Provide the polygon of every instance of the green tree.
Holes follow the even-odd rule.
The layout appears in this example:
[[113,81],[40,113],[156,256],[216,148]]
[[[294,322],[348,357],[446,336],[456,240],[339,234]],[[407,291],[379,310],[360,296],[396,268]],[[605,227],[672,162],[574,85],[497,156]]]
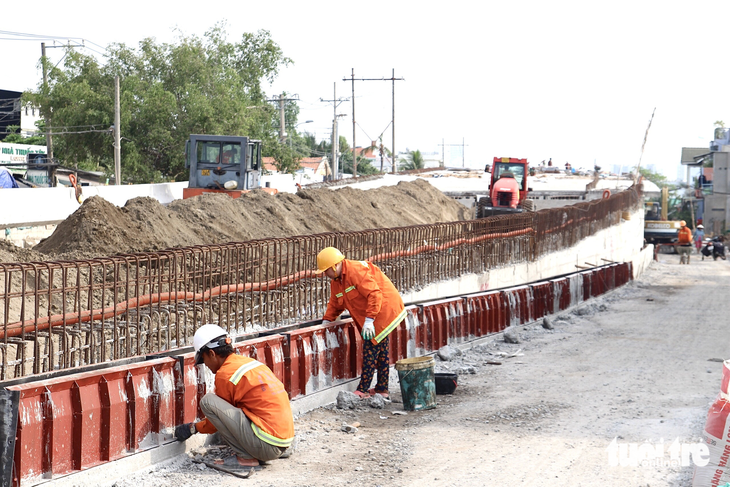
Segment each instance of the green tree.
[[413,170],[422,169],[425,167],[425,161],[419,149],[414,151],[408,151],[405,158],[399,160],[399,165],[400,169],[405,171],[409,170]]
[[[365,148],[364,151],[367,151],[368,149],[372,149],[374,153],[379,153],[381,160],[380,165],[379,172],[384,172],[384,161],[386,157],[392,157],[392,152],[382,143],[382,134],[378,139],[378,143],[373,142],[370,146]],[[358,173],[359,171],[359,161],[358,163]]]
[[[379,170],[373,166],[370,160],[358,154],[357,161],[357,176],[378,174]],[[352,152],[349,148],[346,152],[341,145],[340,156],[341,172],[344,173],[353,174]]]
[[662,174],[643,168],[639,169],[641,175],[646,179],[657,185],[660,188],[664,186],[670,186],[670,190],[674,188],[667,184],[667,177]]
[[3,142],[8,143],[22,144],[33,145],[37,145],[46,146],[46,140],[44,135],[35,135],[28,137],[23,136],[19,133],[20,127],[15,125],[9,125],[7,128],[8,132],[10,132],[3,140]]
[[124,180],[139,183],[173,179],[184,180],[188,178],[184,155],[185,143],[191,134],[245,135],[263,141],[265,155],[281,158],[282,168],[290,165],[287,152],[278,139],[278,134],[271,122],[275,112],[262,89],[262,82],[274,81],[280,68],[291,63],[267,32],[246,33],[235,43],[226,40],[225,25],[217,24],[201,37],[180,35],[174,44],[157,44],[153,38],[143,39],[135,49],[119,43],[107,47],[107,63],[102,66],[94,58],[69,49],[61,67],[56,68],[48,63],[49,83],[36,92],[26,94],[26,99],[39,106],[46,120],[50,114],[53,133],[66,132],[54,137],[54,155],[62,160],[77,160],[80,167],[96,167],[113,172],[113,140],[110,128],[114,118],[114,77],[120,76],[121,103],[122,171]]

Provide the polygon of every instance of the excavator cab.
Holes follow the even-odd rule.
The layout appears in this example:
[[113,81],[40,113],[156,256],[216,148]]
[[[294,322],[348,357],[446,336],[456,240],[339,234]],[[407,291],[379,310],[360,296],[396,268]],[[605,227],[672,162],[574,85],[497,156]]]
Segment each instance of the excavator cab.
[[218,192],[226,193],[235,198],[239,196],[244,192],[260,187],[261,155],[261,141],[255,140],[240,136],[192,135],[186,145],[186,165],[189,169],[189,186],[183,190],[183,199],[205,193]]

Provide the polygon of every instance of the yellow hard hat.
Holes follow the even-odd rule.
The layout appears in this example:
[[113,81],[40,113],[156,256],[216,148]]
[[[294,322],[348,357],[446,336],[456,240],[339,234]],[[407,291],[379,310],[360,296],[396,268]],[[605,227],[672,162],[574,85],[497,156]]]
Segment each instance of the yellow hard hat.
[[680,222],[680,227],[684,227],[686,226],[686,222],[683,220],[681,221]]
[[333,267],[344,260],[345,256],[336,248],[332,247],[327,247],[320,251],[317,257],[318,274],[324,272],[328,269]]

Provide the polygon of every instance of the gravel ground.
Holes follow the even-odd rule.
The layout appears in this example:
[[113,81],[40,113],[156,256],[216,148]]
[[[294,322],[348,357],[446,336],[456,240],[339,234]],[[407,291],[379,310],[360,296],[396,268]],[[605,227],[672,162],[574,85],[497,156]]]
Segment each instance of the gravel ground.
[[[505,343],[501,335],[461,352],[441,351],[450,361],[437,360],[437,370],[459,372],[458,387],[453,395],[439,395],[437,409],[404,413],[393,373],[392,401],[363,401],[350,410],[330,404],[296,418],[297,439],[292,457],[274,461],[243,481],[192,462],[205,452],[205,448],[116,480],[116,487],[165,486],[233,486],[243,482],[251,486],[332,486],[347,485],[386,486],[452,486],[475,485],[502,486],[690,486],[693,468],[673,465],[610,466],[609,449],[612,443],[699,442],[709,405],[719,392],[722,364],[716,360],[728,357],[727,294],[717,295],[730,285],[729,262],[693,261],[691,265],[679,265],[677,255],[660,255],[661,262],[652,264],[643,277],[606,296],[550,318],[553,330],[545,329],[540,321],[516,328],[520,343]],[[359,425],[354,433],[343,431],[343,425]]]

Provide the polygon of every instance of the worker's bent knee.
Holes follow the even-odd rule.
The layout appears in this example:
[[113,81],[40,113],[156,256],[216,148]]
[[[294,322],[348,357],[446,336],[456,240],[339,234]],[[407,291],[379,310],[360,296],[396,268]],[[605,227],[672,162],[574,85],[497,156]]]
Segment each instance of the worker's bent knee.
[[200,407],[205,416],[209,416],[212,412],[220,407],[220,401],[226,402],[214,393],[207,393],[200,401]]

